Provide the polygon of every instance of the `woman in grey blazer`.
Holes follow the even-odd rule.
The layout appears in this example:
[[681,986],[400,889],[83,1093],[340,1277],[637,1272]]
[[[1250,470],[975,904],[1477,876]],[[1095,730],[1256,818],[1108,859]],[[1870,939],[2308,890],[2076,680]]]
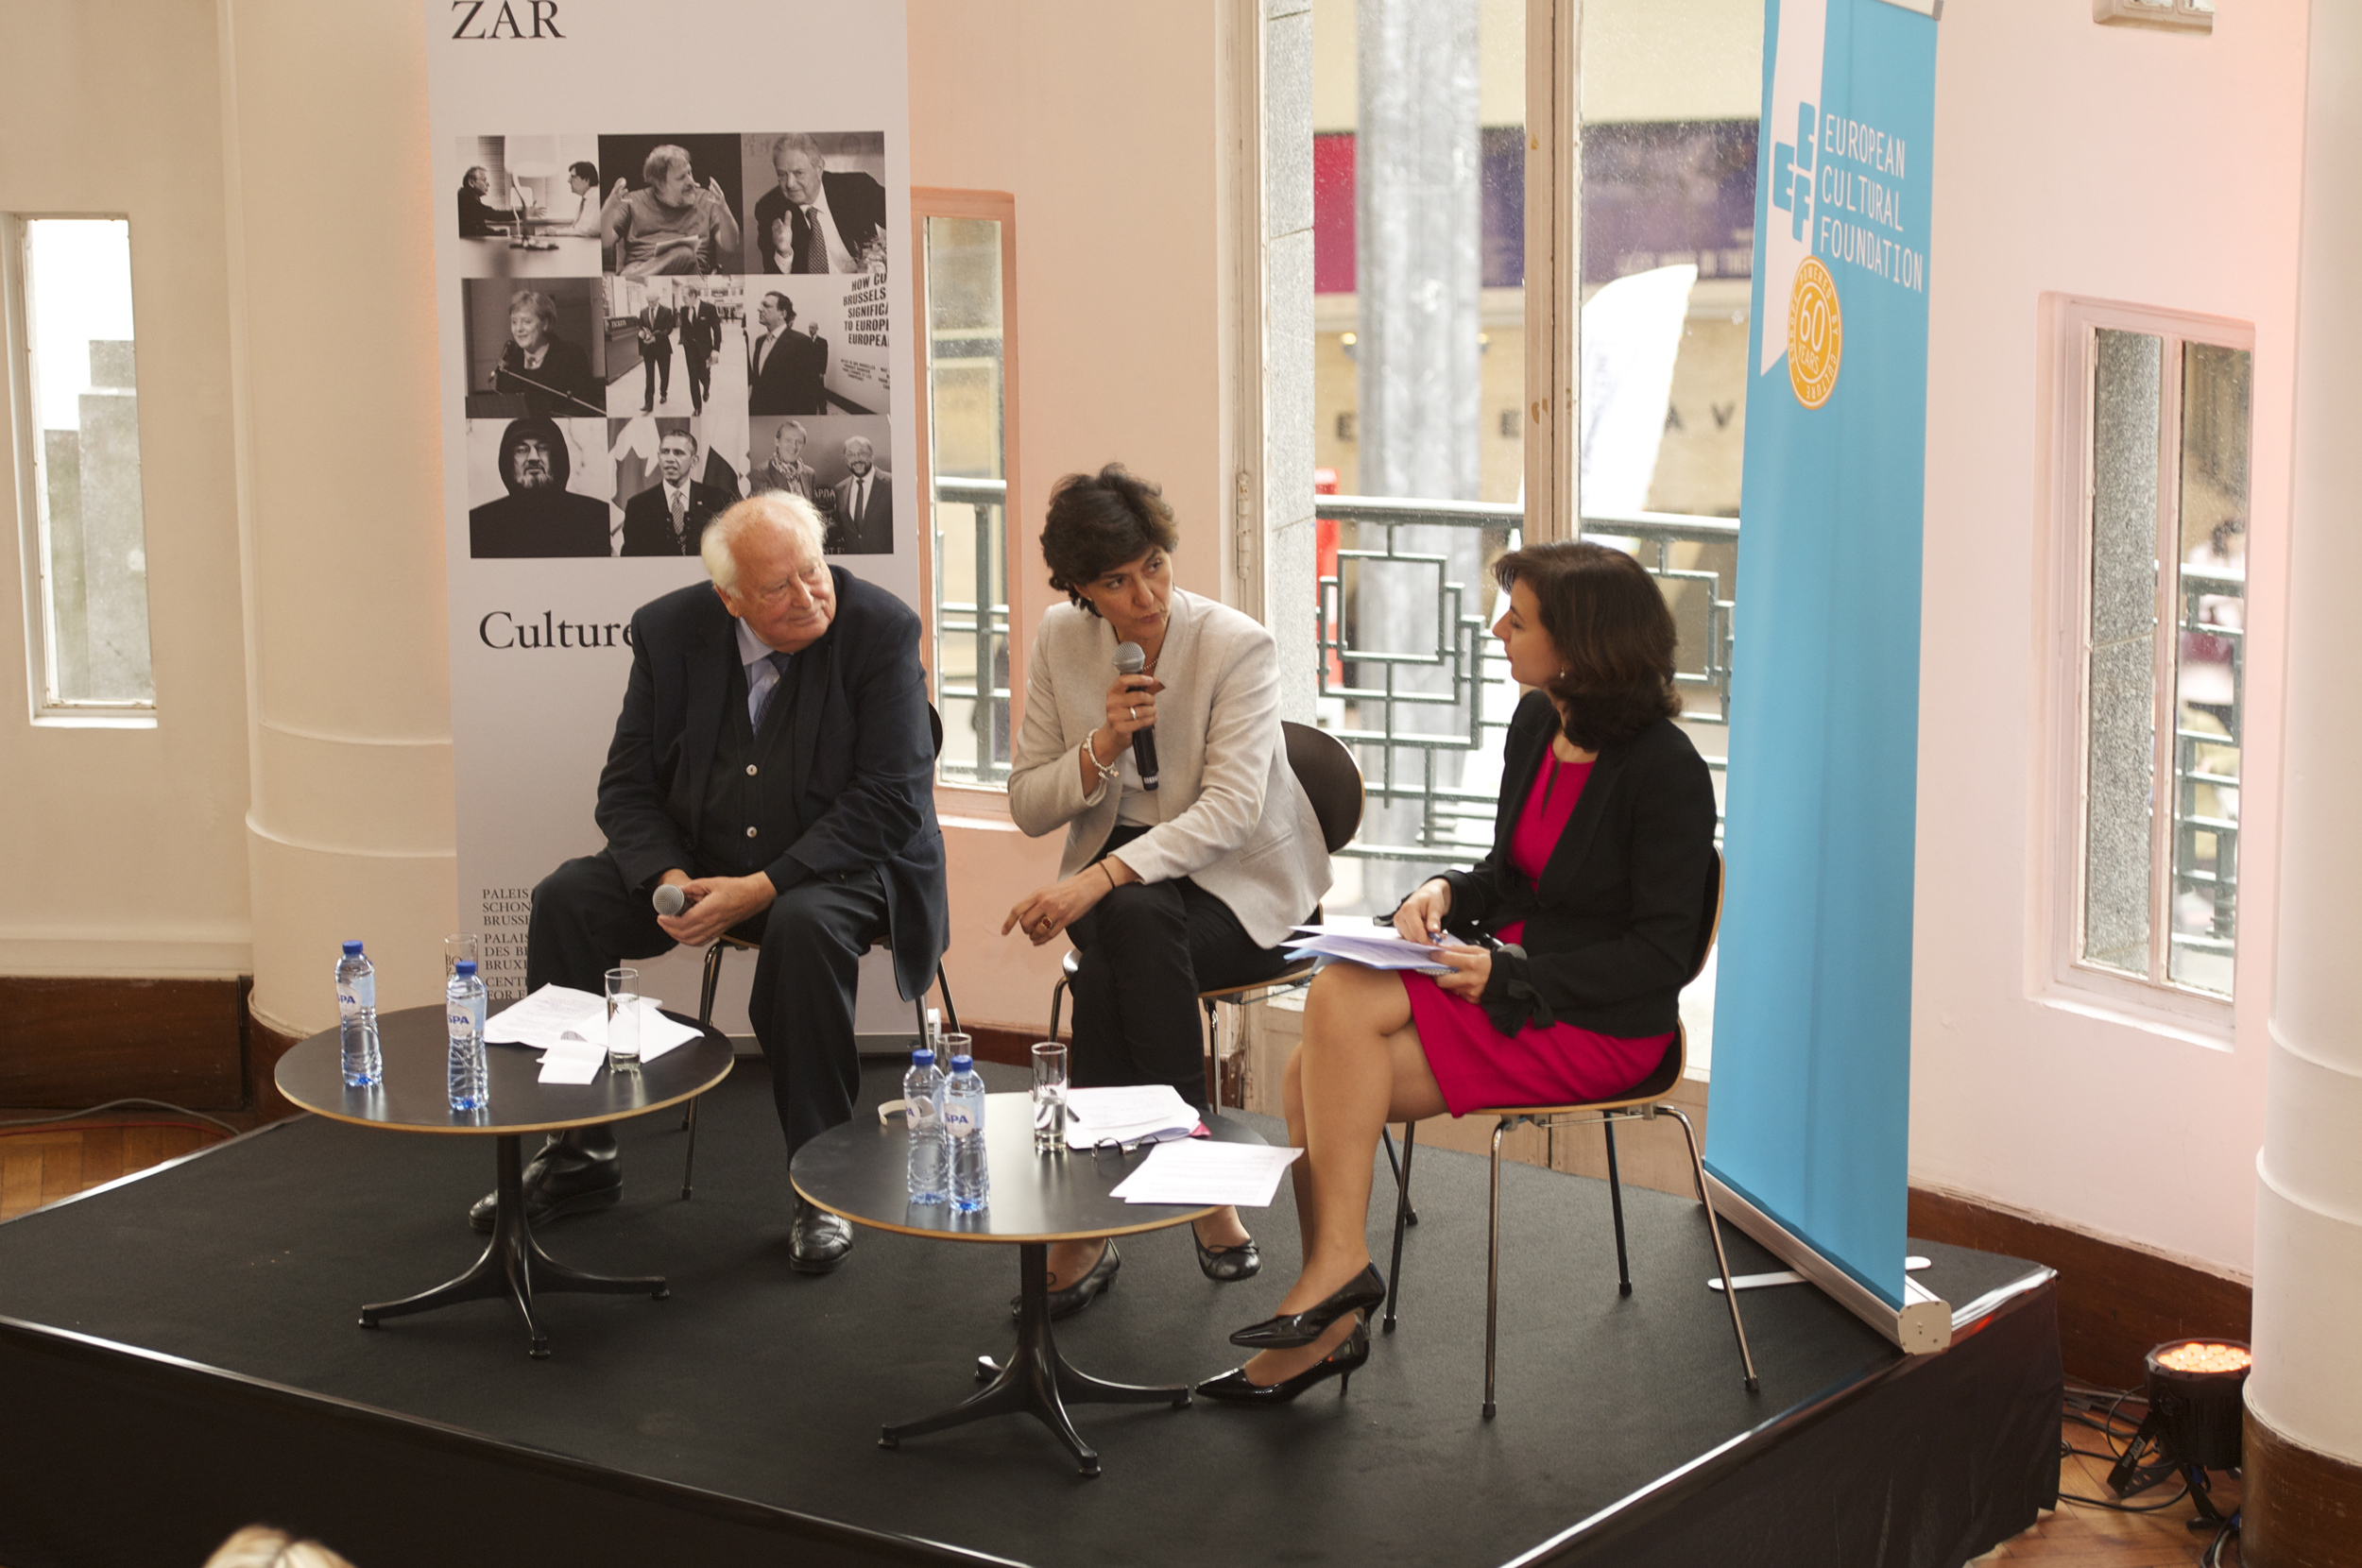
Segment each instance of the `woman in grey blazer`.
[[[1075,945],[1073,1079],[1078,1086],[1164,1082],[1204,1106],[1197,992],[1263,979],[1286,966],[1281,946],[1294,924],[1309,919],[1330,884],[1329,865],[1316,814],[1288,762],[1280,728],[1275,645],[1267,628],[1234,609],[1172,586],[1172,514],[1157,488],[1112,464],[1094,475],[1070,474],[1053,489],[1041,543],[1052,579],[1072,601],[1045,614],[1036,639],[1010,784],[1012,819],[1032,837],[1067,827],[1060,880],[1020,898],[1003,924],[1039,946],[1066,931]],[[1106,1286],[1121,1261],[1111,1239],[1054,1245],[1051,1253],[1053,1317],[1078,1310]],[[1196,1222],[1200,1268],[1214,1280],[1246,1279],[1260,1260],[1233,1209]],[[1128,641],[1146,656],[1141,673],[1118,674],[1117,647]],[[1142,781],[1138,737],[1154,729],[1155,783]]]

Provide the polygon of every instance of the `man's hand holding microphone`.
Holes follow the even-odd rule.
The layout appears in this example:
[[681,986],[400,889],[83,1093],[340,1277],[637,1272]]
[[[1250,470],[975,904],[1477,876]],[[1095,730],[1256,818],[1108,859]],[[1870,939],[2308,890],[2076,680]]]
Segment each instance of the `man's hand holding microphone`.
[[692,946],[706,946],[743,921],[767,911],[778,893],[766,873],[759,872],[747,877],[693,878],[678,868],[666,871],[652,895],[659,928],[676,942]]

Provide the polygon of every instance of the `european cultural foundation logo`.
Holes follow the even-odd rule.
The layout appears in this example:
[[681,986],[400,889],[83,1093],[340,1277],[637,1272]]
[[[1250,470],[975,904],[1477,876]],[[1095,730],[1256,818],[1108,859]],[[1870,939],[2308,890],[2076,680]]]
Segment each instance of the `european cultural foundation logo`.
[[1798,402],[1810,411],[1821,408],[1832,395],[1840,371],[1843,343],[1842,313],[1832,275],[1817,257],[1806,255],[1798,265],[1789,298],[1787,340],[1790,384]]

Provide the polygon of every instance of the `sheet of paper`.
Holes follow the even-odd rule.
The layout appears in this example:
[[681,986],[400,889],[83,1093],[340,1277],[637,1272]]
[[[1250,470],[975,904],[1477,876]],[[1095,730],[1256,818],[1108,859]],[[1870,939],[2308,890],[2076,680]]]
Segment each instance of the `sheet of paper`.
[[1186,1135],[1199,1123],[1199,1114],[1169,1084],[1070,1088],[1067,1099],[1070,1120],[1067,1138],[1071,1149],[1086,1150],[1105,1139],[1128,1144],[1162,1134]]
[[641,1010],[641,1059],[643,1064],[655,1060],[678,1047],[699,1038],[699,1031],[692,1025],[678,1023],[659,1013],[660,999],[642,997]]
[[584,1084],[592,1082],[607,1064],[602,1023],[599,1039],[590,1039],[573,1031],[564,1031],[549,1048],[541,1060],[539,1081],[545,1083]]
[[1389,928],[1318,926],[1294,927],[1296,934],[1287,944],[1291,960],[1307,956],[1348,960],[1373,968],[1448,974],[1449,966],[1436,962],[1436,946],[1407,941]]
[[1269,1206],[1285,1169],[1303,1152],[1298,1149],[1190,1139],[1158,1144],[1138,1169],[1113,1189],[1111,1194],[1132,1203],[1184,1204],[1230,1204],[1246,1207]]
[[556,985],[546,985],[488,1019],[485,1036],[488,1044],[522,1044],[546,1049],[558,1044],[561,1037],[570,1031],[583,1038],[604,1040],[605,1002],[601,996]]

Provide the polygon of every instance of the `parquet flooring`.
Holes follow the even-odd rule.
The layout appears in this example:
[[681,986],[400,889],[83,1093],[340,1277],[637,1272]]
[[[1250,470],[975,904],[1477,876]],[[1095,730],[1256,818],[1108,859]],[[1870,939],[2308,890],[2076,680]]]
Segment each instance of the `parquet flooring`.
[[68,1123],[53,1127],[0,1132],[0,1221],[193,1151],[226,1135],[213,1131],[175,1125],[109,1124],[83,1128]]

